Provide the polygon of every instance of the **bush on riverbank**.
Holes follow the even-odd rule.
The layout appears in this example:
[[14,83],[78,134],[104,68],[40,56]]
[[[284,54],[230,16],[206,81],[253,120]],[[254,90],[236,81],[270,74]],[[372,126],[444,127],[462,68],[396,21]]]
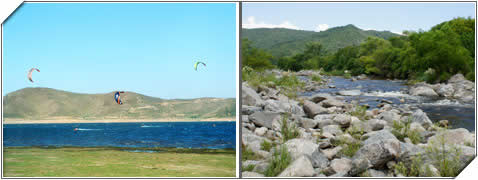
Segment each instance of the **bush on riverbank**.
[[265,169],[264,175],[268,177],[272,177],[276,176],[280,173],[286,168],[288,167],[288,166],[291,162],[291,157],[285,145],[281,145],[280,148],[275,148],[273,154],[271,158],[270,163],[266,170]]
[[295,75],[286,73],[283,75],[278,76],[270,71],[260,70],[256,70],[248,66],[244,66],[242,72],[242,80],[247,81],[250,86],[256,88],[262,85],[270,87],[277,88],[281,91],[281,93],[291,98],[297,98],[297,92],[305,87],[305,83],[301,82]]

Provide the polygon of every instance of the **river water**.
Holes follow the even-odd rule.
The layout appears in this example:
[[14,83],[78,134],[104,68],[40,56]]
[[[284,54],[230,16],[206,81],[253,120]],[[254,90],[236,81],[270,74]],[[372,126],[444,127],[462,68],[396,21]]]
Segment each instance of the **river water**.
[[[354,100],[358,101],[361,105],[368,104],[371,109],[376,108],[382,99],[394,102],[392,106],[396,107],[406,105],[419,108],[426,112],[429,118],[434,122],[441,120],[448,120],[453,128],[465,128],[471,131],[475,131],[475,111],[474,104],[468,104],[449,99],[443,97],[437,98],[430,98],[418,96],[412,96],[407,93],[408,87],[405,83],[405,81],[397,80],[379,80],[369,79],[352,81],[341,77],[331,77],[332,82],[328,83],[336,88],[323,88],[316,91],[306,92],[300,95],[305,96],[311,96],[318,93],[328,93],[334,95],[338,92],[344,90],[359,90],[363,93],[359,96],[343,96],[347,102]],[[406,100],[401,104],[400,99]],[[301,77],[304,81],[307,77]]]

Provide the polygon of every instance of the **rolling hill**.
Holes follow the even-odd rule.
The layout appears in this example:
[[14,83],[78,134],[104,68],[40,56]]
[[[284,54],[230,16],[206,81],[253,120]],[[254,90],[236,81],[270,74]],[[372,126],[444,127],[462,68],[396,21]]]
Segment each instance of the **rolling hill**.
[[225,99],[221,98],[176,99],[169,100],[151,97],[132,92],[125,92],[122,96],[123,105],[119,105],[114,101],[113,96],[114,92],[103,94],[84,94],[68,92],[49,88],[24,88],[8,94],[4,96],[3,105],[3,114],[4,118],[39,119],[56,119],[60,118],[69,119],[139,119],[182,118],[195,118],[199,119],[210,118],[235,117],[235,98],[230,98]]
[[321,32],[298,30],[279,28],[268,28],[246,29],[242,29],[242,38],[246,38],[252,41],[254,47],[263,49],[269,52],[276,57],[289,56],[303,51],[307,42],[317,41],[321,43],[327,52],[334,52],[341,48],[352,45],[357,45],[372,36],[386,39],[400,35],[387,31],[363,30],[353,25],[347,25],[345,26],[335,27]]

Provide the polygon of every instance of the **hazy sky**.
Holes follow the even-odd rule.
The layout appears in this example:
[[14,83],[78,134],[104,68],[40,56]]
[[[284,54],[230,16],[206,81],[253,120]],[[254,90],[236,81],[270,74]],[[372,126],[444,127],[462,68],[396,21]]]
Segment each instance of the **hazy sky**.
[[387,30],[400,33],[404,30],[417,30],[421,29],[426,30],[439,23],[453,19],[455,17],[475,17],[474,3],[243,3],[243,28],[274,27],[279,27],[304,30],[321,31],[331,27],[342,26],[349,24],[353,24],[360,28],[368,30],[372,29],[377,30]]
[[[235,3],[74,3],[25,3],[8,20],[4,25],[3,95],[27,87],[46,87],[81,93],[104,93],[120,90],[131,91],[155,97],[166,98],[231,97],[235,97],[236,85],[236,14]],[[27,70],[35,66],[42,72],[34,72],[33,76],[34,84],[27,81]],[[205,62],[207,67],[200,66],[197,72],[192,68],[197,59]]]

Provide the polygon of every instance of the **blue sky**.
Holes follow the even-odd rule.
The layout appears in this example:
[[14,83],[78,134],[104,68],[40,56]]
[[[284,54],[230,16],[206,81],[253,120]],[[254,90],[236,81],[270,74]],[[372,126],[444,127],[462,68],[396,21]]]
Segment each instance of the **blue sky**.
[[475,17],[474,3],[243,3],[242,14],[244,28],[273,27],[280,27],[305,30],[318,31],[325,30],[328,28],[353,24],[360,28],[370,30],[386,30],[400,33],[404,30],[411,30],[418,31],[419,29],[426,30],[439,23],[450,20],[456,17]]
[[[81,93],[104,93],[120,90],[131,91],[155,97],[168,98],[235,97],[236,85],[236,8],[234,3],[25,3],[4,23],[3,95],[27,87],[46,87]],[[42,72],[33,72],[34,84],[27,81],[27,70],[35,66]],[[199,67],[197,72],[192,68],[197,59],[205,62],[208,67]]]

